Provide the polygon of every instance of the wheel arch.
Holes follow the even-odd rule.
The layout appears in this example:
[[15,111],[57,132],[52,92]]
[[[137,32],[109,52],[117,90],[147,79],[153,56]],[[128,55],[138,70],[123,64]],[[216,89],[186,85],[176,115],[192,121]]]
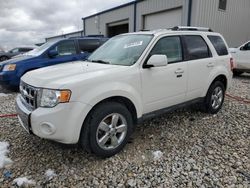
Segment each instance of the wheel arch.
[[96,103],[88,113],[84,121],[85,121],[91,112],[98,106],[103,103],[108,102],[117,102],[124,105],[129,111],[131,113],[133,120],[133,121],[136,125],[137,121],[137,117],[138,113],[134,104],[129,98],[122,96],[110,96],[110,97],[103,99]]
[[223,84],[226,90],[228,86],[228,79],[226,75],[224,74],[220,74],[216,76],[212,79],[211,80],[210,84],[208,84],[208,87],[206,89],[204,94],[202,95],[205,96],[206,96],[207,93],[212,84],[217,81],[221,81]]
[[108,102],[117,102],[123,104],[129,111],[131,113],[134,125],[138,124],[137,123],[137,113],[136,108],[133,102],[129,98],[122,96],[110,96],[110,97],[103,99],[96,103],[87,113],[80,129],[78,140],[78,143],[82,140],[84,147],[88,152],[92,152],[91,151],[89,147],[89,136],[88,134],[89,130],[89,126],[86,124],[92,112],[101,104]]
[[221,81],[223,84],[225,88],[226,89],[228,85],[228,81],[226,76],[222,74],[221,74],[216,77],[214,79],[210,85],[211,86],[214,82],[219,81]]

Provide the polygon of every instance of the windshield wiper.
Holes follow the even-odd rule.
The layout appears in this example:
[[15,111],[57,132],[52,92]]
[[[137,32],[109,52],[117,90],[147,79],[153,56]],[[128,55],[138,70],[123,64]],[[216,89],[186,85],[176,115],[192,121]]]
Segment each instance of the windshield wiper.
[[90,60],[88,61],[98,63],[107,64],[112,64],[110,62],[101,60]]

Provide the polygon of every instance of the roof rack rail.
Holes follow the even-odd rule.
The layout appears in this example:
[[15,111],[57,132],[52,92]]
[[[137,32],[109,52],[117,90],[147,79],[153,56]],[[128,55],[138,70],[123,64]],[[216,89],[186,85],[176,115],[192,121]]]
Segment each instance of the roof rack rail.
[[142,29],[139,31],[151,31],[148,29]]
[[213,30],[209,28],[203,27],[197,27],[183,26],[176,26],[172,28],[171,29],[171,30],[178,31],[204,31],[213,32]]

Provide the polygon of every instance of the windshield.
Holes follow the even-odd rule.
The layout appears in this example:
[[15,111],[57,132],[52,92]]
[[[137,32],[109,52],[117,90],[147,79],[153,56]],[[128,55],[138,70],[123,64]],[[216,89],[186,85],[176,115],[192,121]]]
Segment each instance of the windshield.
[[153,37],[153,35],[135,34],[131,34],[133,35],[121,35],[113,38],[106,42],[91,55],[89,56],[88,61],[94,62],[97,63],[103,63],[107,64],[120,65],[129,66],[134,64],[139,58]]
[[26,53],[25,54],[25,55],[38,56],[42,54],[44,52],[51,46],[58,41],[49,41],[51,42],[47,42],[40,46]]

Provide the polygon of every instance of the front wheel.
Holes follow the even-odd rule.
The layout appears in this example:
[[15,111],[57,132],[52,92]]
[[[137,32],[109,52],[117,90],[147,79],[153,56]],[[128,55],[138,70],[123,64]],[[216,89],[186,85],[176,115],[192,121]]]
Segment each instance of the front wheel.
[[97,106],[91,113],[87,118],[83,126],[84,126],[82,130],[80,141],[81,144],[84,148],[100,157],[110,157],[116,154],[121,151],[128,141],[129,138],[133,131],[133,123],[131,114],[125,106],[119,103],[115,102],[106,102]]
[[218,112],[221,108],[224,101],[225,93],[225,87],[223,83],[219,81],[215,81],[210,87],[208,90],[204,103],[205,111],[209,113],[214,114]]

